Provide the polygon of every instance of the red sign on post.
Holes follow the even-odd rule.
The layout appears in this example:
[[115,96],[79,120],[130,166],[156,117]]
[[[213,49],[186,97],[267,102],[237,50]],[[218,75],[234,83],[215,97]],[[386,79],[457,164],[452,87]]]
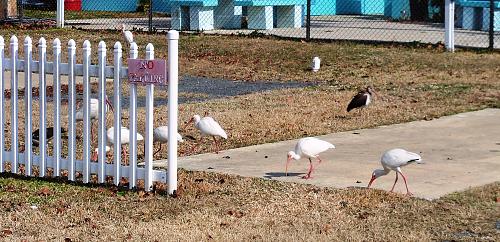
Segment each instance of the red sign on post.
[[168,85],[166,66],[166,61],[162,59],[149,60],[143,59],[128,59],[128,77],[129,83],[134,84],[140,84],[145,85],[149,84],[158,85]]

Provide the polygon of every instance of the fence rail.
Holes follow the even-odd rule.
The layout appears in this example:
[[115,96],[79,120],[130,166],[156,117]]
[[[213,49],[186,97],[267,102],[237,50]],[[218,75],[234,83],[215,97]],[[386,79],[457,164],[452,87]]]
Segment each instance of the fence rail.
[[[11,173],[33,176],[38,169],[38,177],[48,176],[47,170],[53,170],[50,176],[62,176],[63,170],[67,172],[67,178],[71,181],[80,180],[84,183],[90,183],[92,174],[97,175],[97,183],[106,183],[106,177],[111,176],[115,185],[120,185],[122,178],[126,178],[130,188],[136,188],[138,179],[144,180],[144,190],[151,191],[154,182],[168,183],[169,194],[175,193],[177,185],[177,141],[170,141],[169,146],[169,161],[176,164],[168,164],[176,170],[167,172],[152,169],[153,158],[152,154],[153,138],[153,103],[154,89],[153,85],[146,85],[147,93],[145,143],[145,167],[137,167],[137,111],[136,107],[137,95],[137,84],[130,84],[130,114],[129,133],[122,134],[121,115],[121,86],[124,78],[128,77],[128,68],[122,65],[122,46],[118,41],[113,47],[113,66],[108,66],[106,62],[107,49],[105,42],[101,41],[97,47],[98,65],[91,64],[92,49],[89,41],[83,42],[82,64],[77,64],[76,45],[74,40],[68,41],[68,62],[64,64],[61,58],[62,45],[58,38],[54,40],[52,48],[53,62],[47,62],[47,43],[43,37],[38,42],[38,59],[34,60],[32,39],[27,36],[24,41],[24,60],[18,56],[19,43],[16,36],[11,37],[9,47],[9,59],[6,55],[4,39],[0,35],[0,109],[0,172],[6,172],[9,166]],[[169,133],[177,133],[177,104],[177,100],[178,34],[175,30],[168,33],[169,59],[169,77],[173,81],[169,87],[174,93],[169,98]],[[77,113],[76,100],[76,76],[81,76],[83,80],[83,139],[81,144],[83,148],[82,161],[76,158]],[[62,157],[62,133],[61,124],[63,116],[61,110],[61,75],[68,75],[68,136],[67,157]],[[19,72],[24,72],[25,83],[24,106],[24,151],[19,151],[19,116],[18,83]],[[107,105],[106,78],[113,78],[113,122],[114,132],[111,138],[117,142],[109,142],[106,115]],[[92,146],[91,127],[91,118],[98,120],[98,138],[97,151],[105,151],[108,144],[113,143],[113,162],[107,160],[106,152],[98,152],[97,162],[91,161]],[[47,118],[48,114],[46,86],[47,74],[53,75],[53,127],[47,127]],[[7,78],[6,71],[10,71],[10,124],[6,123],[5,107],[8,101],[4,94]],[[129,142],[123,139],[122,135],[132,137],[127,147],[130,151],[129,164],[125,164],[121,159],[122,142]],[[34,101],[32,91],[34,73],[38,73],[39,95],[37,111],[33,109]],[[90,100],[94,95],[90,87],[90,77],[98,77],[98,91],[97,106]],[[138,59],[138,46],[132,42],[130,49],[130,58]],[[146,48],[146,59],[154,59],[154,47],[149,43]],[[10,130],[10,150],[5,150],[6,130]],[[49,157],[47,142],[53,135],[53,152]],[[39,123],[37,131],[32,132],[35,125],[33,118],[38,114]],[[39,147],[38,155],[34,151],[35,145]],[[91,117],[92,113],[98,113],[97,117]],[[34,135],[38,130],[38,137]],[[81,174],[79,179],[76,174]]]

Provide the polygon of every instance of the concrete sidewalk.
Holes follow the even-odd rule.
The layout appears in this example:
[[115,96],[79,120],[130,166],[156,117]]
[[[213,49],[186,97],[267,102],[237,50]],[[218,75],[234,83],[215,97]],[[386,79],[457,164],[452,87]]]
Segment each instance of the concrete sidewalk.
[[[191,170],[211,171],[292,182],[306,183],[322,186],[341,188],[356,186],[366,186],[374,169],[381,168],[380,157],[385,150],[397,147],[404,148],[421,154],[425,164],[412,164],[403,168],[403,172],[408,178],[409,187],[415,196],[428,199],[434,199],[455,191],[460,191],[470,187],[482,185],[500,180],[500,109],[486,109],[480,111],[465,113],[428,121],[419,121],[376,128],[331,134],[318,137],[336,145],[336,149],[330,150],[322,154],[323,163],[313,172],[313,179],[304,180],[299,177],[308,170],[308,160],[292,161],[289,170],[292,176],[284,177],[286,153],[294,148],[297,140],[293,140],[247,147],[223,151],[219,154],[204,154],[179,158],[179,167]],[[390,190],[396,174],[392,172],[374,182],[374,188]],[[400,179],[395,190],[399,192],[405,192],[404,181]]]

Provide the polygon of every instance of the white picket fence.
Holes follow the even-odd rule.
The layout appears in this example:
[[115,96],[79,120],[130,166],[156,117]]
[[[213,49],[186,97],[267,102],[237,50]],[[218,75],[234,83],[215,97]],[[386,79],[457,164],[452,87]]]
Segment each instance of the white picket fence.
[[[106,65],[106,44],[102,40],[98,46],[98,65],[91,64],[92,49],[88,39],[83,44],[83,52],[82,63],[77,63],[76,44],[72,38],[68,43],[68,58],[65,64],[61,58],[61,44],[59,39],[53,40],[53,62],[47,61],[47,41],[42,37],[38,42],[38,61],[33,58],[33,44],[30,36],[24,39],[24,60],[18,56],[19,44],[16,35],[10,38],[10,58],[6,58],[4,38],[0,36],[0,151],[0,173],[5,172],[6,162],[10,163],[11,173],[19,174],[20,164],[24,165],[24,176],[33,176],[33,166],[38,166],[38,177],[46,177],[48,168],[53,169],[52,176],[61,176],[61,170],[68,170],[68,180],[75,181],[77,172],[83,175],[82,183],[90,183],[91,174],[96,174],[99,183],[104,183],[106,176],[112,176],[115,185],[119,185],[121,176],[128,179],[130,188],[135,188],[139,179],[143,179],[145,190],[150,191],[154,182],[167,182],[169,194],[173,194],[177,188],[177,139],[172,139],[168,146],[168,172],[152,169],[153,157],[153,107],[154,85],[146,85],[146,111],[144,136],[145,148],[145,168],[137,167],[137,113],[136,109],[137,95],[137,85],[127,83],[128,69],[122,63],[122,47],[119,41],[115,43],[113,52],[114,58],[112,67]],[[113,164],[107,164],[105,152],[99,152],[98,162],[91,162],[90,157],[93,150],[91,146],[89,109],[91,94],[90,77],[97,77],[99,84],[98,151],[104,151],[106,143],[106,123],[105,112],[106,78],[113,78],[113,87],[114,127],[121,127],[121,111],[120,99],[121,85],[128,84],[130,89],[129,124],[131,141],[129,145],[129,165],[122,165],[121,156],[120,132],[115,128],[114,139],[118,141],[114,145]],[[176,137],[177,129],[178,101],[178,43],[179,35],[177,31],[170,31],[167,36],[168,44],[168,58],[169,100],[168,105],[169,137]],[[83,77],[83,159],[76,160],[76,122],[75,118],[76,108],[76,76]],[[52,74],[53,78],[54,125],[53,156],[48,156],[46,148],[46,123],[47,109],[46,74]],[[68,157],[61,157],[61,118],[66,116],[61,115],[61,75],[68,75]],[[24,72],[25,93],[24,100],[25,115],[24,120],[25,147],[23,152],[19,152],[18,123],[18,91],[18,72]],[[6,99],[4,95],[6,76],[6,71],[10,71],[11,97],[11,115],[10,126],[7,127],[4,112]],[[39,155],[33,154],[32,139],[33,126],[32,115],[39,115],[38,127],[40,131]],[[31,90],[33,85],[32,73],[39,73],[39,110],[33,110],[32,105],[33,99]],[[11,129],[11,150],[5,151],[5,128]],[[130,47],[130,59],[139,59],[138,46],[133,42]],[[146,47],[145,59],[154,59],[154,47],[149,43]]]

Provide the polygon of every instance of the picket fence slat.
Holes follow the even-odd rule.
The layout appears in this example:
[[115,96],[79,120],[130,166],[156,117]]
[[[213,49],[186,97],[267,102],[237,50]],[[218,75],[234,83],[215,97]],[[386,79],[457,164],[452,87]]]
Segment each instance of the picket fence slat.
[[90,131],[91,126],[90,119],[90,79],[89,70],[91,55],[91,44],[87,39],[83,44],[83,86],[84,90],[83,101],[84,99],[83,106],[83,158],[84,162],[83,171],[83,182],[87,184],[90,180],[90,155],[91,149],[90,145],[91,137]]
[[38,66],[39,74],[39,113],[40,117],[39,124],[39,146],[41,161],[40,160],[39,176],[43,178],[46,174],[46,141],[46,81],[45,70],[46,52],[46,40],[42,37],[39,41],[39,46],[38,44],[39,52],[39,60],[41,64]]
[[[11,92],[11,129],[10,127],[11,133],[11,149],[14,153],[18,153],[18,111],[17,113],[18,92]],[[12,36],[10,44],[10,50],[12,60],[17,60],[18,56],[18,40],[16,36]],[[18,72],[13,71],[11,74],[11,89],[17,90],[18,84]],[[18,160],[17,156],[14,156],[11,161],[11,173],[18,173]],[[13,61],[11,64],[11,68],[16,70],[17,66],[17,62]]]
[[55,157],[54,176],[59,177],[61,171],[60,167],[61,153],[61,124],[60,120],[61,112],[61,91],[60,74],[61,52],[61,42],[57,37],[53,42],[53,49],[54,63],[53,68],[53,95],[55,104],[54,107],[54,134],[53,149]]
[[[4,81],[4,72],[5,68],[4,63],[2,60],[4,59],[4,52],[5,44],[4,39],[1,35],[0,37],[0,108],[1,110],[5,110],[4,98],[4,92],[5,88]],[[3,111],[1,112],[0,113],[0,151],[4,151],[5,149],[5,128],[4,115]],[[0,173],[4,172],[5,163],[4,162],[3,152],[0,152]]]
[[[137,167],[137,132],[136,113],[137,91],[137,84],[130,84],[130,90],[129,97],[130,95],[129,112],[129,128],[130,132],[129,135],[130,139],[129,146],[129,153],[130,166]],[[138,47],[136,43],[132,43],[130,47],[130,59],[138,59]],[[131,181],[129,184],[129,188],[132,189],[136,186],[136,170],[131,168],[129,177],[131,177]]]
[[69,68],[68,83],[68,103],[69,107],[68,110],[69,114],[68,116],[69,120],[68,135],[68,156],[69,160],[68,169],[68,179],[71,181],[75,181],[75,172],[76,148],[76,84],[74,68],[76,61],[76,43],[72,38],[68,43],[68,64]]
[[[26,175],[31,176],[32,174],[32,134],[31,136],[32,131],[32,92],[25,92],[25,144],[26,162],[25,171]],[[33,51],[32,41],[30,37],[26,37],[24,43],[24,47],[25,61],[23,61],[24,65],[25,73],[25,86],[28,90],[32,90],[32,78],[31,74],[33,70],[29,64],[32,59],[32,49]]]
[[[98,179],[99,183],[104,183],[105,179],[104,172],[104,165],[107,159],[105,149],[106,143],[106,104],[105,100],[106,96],[106,82],[105,78],[106,54],[106,45],[104,41],[101,41],[98,46],[98,56],[99,70],[98,85],[99,83],[98,92],[99,97],[98,106],[98,168]],[[117,132],[116,126],[114,131]]]
[[[121,43],[117,42],[114,46],[114,61],[113,59],[115,74],[114,72],[113,90],[114,90],[113,94],[114,98],[113,102],[114,106],[114,127],[121,127],[121,96],[120,77],[119,79],[120,73],[120,66],[122,66],[121,62],[122,54],[122,48]],[[121,174],[121,145],[119,146],[115,146],[114,153],[114,184],[117,185],[119,184],[120,180],[119,178]],[[121,140],[121,132],[114,132],[114,140]]]

